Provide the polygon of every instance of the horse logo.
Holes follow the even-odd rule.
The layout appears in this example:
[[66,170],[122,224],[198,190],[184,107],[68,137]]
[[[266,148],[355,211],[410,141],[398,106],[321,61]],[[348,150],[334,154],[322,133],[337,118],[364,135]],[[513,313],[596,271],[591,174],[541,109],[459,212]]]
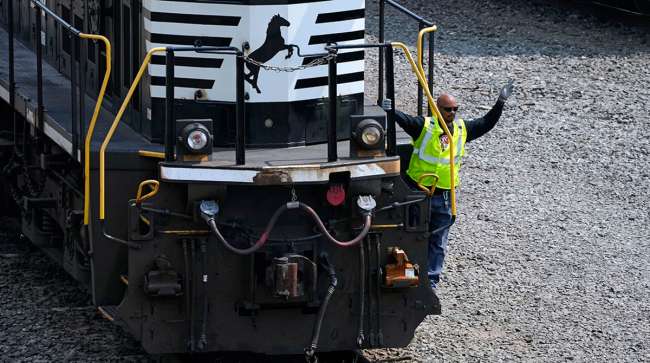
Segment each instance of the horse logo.
[[[248,58],[260,63],[265,63],[272,59],[279,51],[287,50],[287,54],[284,59],[289,59],[293,54],[293,48],[298,46],[291,44],[285,44],[285,41],[281,33],[281,27],[285,26],[289,27],[291,23],[278,14],[273,16],[268,25],[266,34],[266,38],[263,44],[249,55]],[[255,89],[258,93],[262,93],[257,84],[260,66],[246,61],[246,66],[250,72],[245,74],[245,78]]]

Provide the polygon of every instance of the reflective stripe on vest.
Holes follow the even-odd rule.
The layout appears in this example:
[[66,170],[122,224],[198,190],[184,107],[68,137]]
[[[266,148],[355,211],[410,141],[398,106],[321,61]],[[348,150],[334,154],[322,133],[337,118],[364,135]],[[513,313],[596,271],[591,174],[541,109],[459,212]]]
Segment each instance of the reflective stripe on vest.
[[454,173],[454,177],[450,175],[450,148],[442,149],[439,137],[445,134],[435,118],[426,118],[422,131],[419,137],[413,141],[413,151],[407,174],[416,182],[420,181],[422,185],[431,186],[436,180],[429,176],[422,178],[425,174],[433,174],[438,176],[437,186],[443,189],[449,189],[451,186],[451,177],[455,178],[455,185],[460,185],[459,172],[464,151],[464,144],[466,141],[466,134],[464,122],[460,117],[453,122],[453,131],[452,140],[454,144],[454,163],[456,166]]
[[[425,150],[426,146],[433,136],[432,130],[428,129],[426,133],[421,145],[422,147],[419,149],[414,147],[413,154],[418,154],[419,158],[430,163],[435,164],[450,164],[450,160],[447,158],[437,158],[426,154]],[[455,163],[459,163],[462,157],[461,153],[463,148],[462,137],[458,137],[460,142],[456,142],[456,148],[454,160]],[[459,132],[463,132],[462,124],[457,124],[458,126]]]

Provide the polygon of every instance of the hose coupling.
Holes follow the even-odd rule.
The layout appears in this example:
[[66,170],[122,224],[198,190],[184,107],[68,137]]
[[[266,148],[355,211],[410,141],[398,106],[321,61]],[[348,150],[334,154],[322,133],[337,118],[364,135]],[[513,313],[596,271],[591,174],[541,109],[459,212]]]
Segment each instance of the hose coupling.
[[318,361],[318,359],[315,354],[315,350],[312,346],[305,348],[305,359],[307,363],[317,363]]
[[357,200],[357,205],[360,209],[360,213],[365,216],[371,214],[376,207],[376,202],[374,198],[372,196],[368,195],[366,196],[360,195]]
[[219,211],[219,206],[217,202],[213,200],[205,200],[201,202],[199,208],[202,218],[206,221],[214,220]]

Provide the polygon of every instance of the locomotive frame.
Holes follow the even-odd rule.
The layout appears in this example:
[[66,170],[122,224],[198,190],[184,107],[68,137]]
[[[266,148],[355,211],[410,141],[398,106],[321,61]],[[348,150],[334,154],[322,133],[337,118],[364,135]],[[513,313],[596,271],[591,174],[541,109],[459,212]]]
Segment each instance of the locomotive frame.
[[[299,139],[300,149],[286,149],[297,144],[281,137],[274,142],[256,142],[254,128],[245,89],[246,46],[214,45],[171,46],[145,49],[131,30],[144,29],[141,2],[117,1],[102,2],[90,0],[28,0],[0,2],[8,30],[1,38],[8,57],[0,59],[0,73],[8,74],[8,81],[0,78],[0,98],[11,121],[2,123],[4,138],[3,182],[18,206],[24,234],[75,278],[87,286],[102,314],[126,328],[152,354],[240,350],[268,354],[304,354],[313,359],[316,352],[406,346],[423,317],[441,308],[418,266],[426,266],[427,191],[412,191],[400,178],[401,159],[408,158],[408,147],[398,144],[394,118],[393,47],[404,49],[420,83],[419,114],[425,92],[431,112],[439,114],[431,98],[433,37],[429,37],[429,85],[424,78],[422,40],[435,26],[391,0],[380,1],[380,42],[376,44],[332,44],[324,47],[324,53],[307,55],[327,61],[327,98],[293,123],[312,117],[313,139]],[[178,53],[199,52],[230,56],[236,61],[235,100],[216,107],[200,99],[180,101],[174,96]],[[380,49],[380,101],[361,107],[358,94],[343,96],[337,91],[342,75],[337,71],[339,51],[366,48]],[[385,2],[412,17],[420,24],[418,65],[401,43],[384,43],[383,27]],[[148,98],[146,88],[137,89],[139,80],[147,75],[149,61],[160,63],[164,51],[166,98],[155,102]],[[225,120],[206,119],[206,110],[228,115]],[[234,133],[223,129],[234,117]],[[129,21],[115,25],[118,13]],[[113,82],[99,75],[118,74]],[[236,1],[251,6],[265,1]],[[302,101],[283,110],[304,107]],[[190,148],[193,140],[203,145],[198,149]],[[105,30],[107,37],[91,34]],[[217,134],[231,135],[218,140]],[[128,126],[119,124],[123,116]]]

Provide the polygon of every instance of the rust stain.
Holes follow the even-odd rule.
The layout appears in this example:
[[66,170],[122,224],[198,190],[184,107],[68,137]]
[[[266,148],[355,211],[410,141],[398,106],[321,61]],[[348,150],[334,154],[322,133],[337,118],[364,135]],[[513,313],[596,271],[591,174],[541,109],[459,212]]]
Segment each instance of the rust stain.
[[268,185],[287,184],[292,183],[291,176],[286,171],[280,170],[263,170],[256,174],[253,178],[253,182],[258,185]]
[[387,161],[385,162],[377,163],[377,166],[381,168],[385,171],[386,174],[399,174],[400,172],[400,161],[399,159],[397,160]]
[[200,154],[201,155],[186,154],[188,155],[183,155],[183,161],[195,161],[204,162],[209,160],[209,159],[208,155]]

